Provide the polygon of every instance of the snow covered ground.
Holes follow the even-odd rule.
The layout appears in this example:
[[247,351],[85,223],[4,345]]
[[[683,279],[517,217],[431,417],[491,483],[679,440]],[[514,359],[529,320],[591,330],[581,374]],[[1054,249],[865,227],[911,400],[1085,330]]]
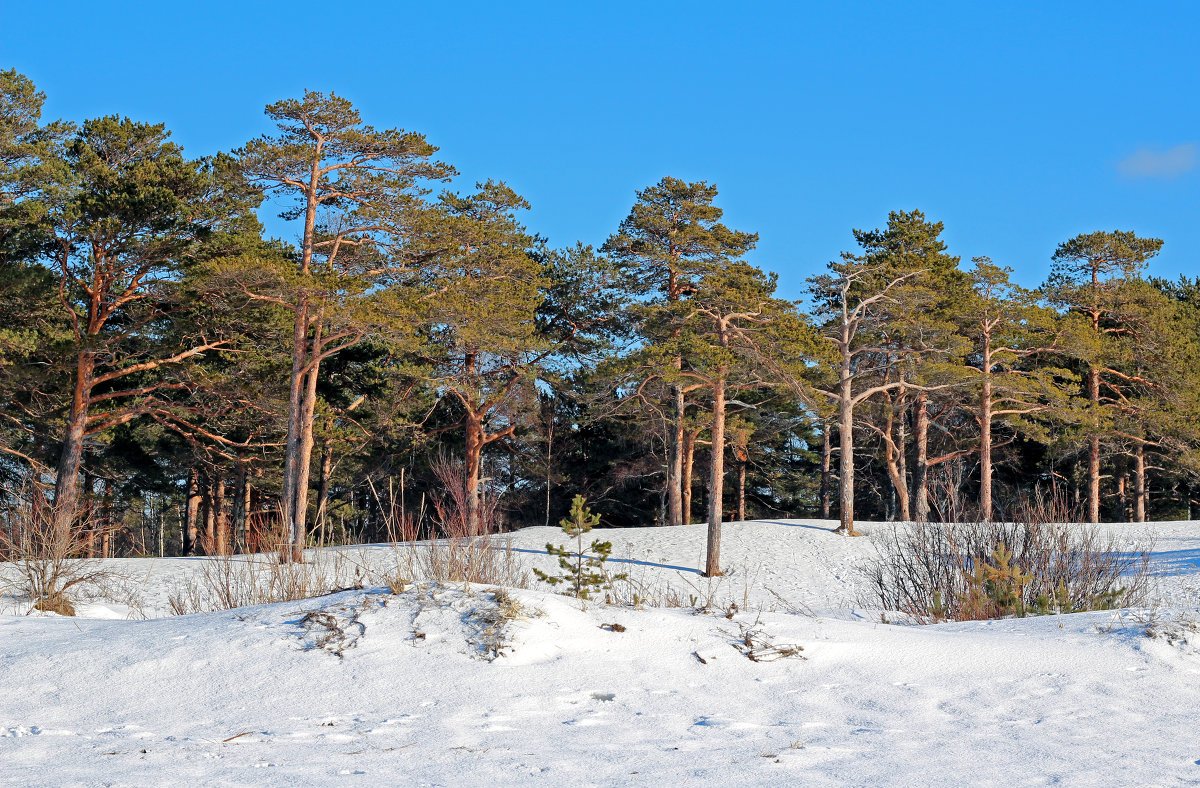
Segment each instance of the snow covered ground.
[[[179,617],[167,615],[167,591],[200,570],[205,558],[111,561],[140,590],[139,599],[86,605],[77,619],[48,616],[0,615],[0,783],[24,785],[335,784],[491,785],[908,784],[1100,785],[1200,784],[1200,522],[1111,527],[1131,547],[1153,538],[1156,609],[927,626],[881,625],[858,568],[873,549],[872,540],[837,538],[826,521],[729,523],[724,530],[723,555],[730,577],[711,583],[697,574],[705,536],[702,526],[595,532],[614,543],[614,557],[643,585],[740,609],[732,614],[580,604],[553,593],[419,585],[397,595],[373,587],[302,601]],[[523,560],[550,567],[543,545],[563,541],[558,529],[533,528],[512,538]],[[391,547],[347,549],[346,558],[365,563],[391,561]]]

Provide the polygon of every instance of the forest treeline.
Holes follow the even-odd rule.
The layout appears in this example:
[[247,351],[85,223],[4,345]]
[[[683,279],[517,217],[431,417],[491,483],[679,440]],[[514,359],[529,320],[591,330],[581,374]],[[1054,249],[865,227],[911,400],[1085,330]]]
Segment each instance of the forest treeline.
[[[917,210],[892,212],[878,229],[854,230],[852,248],[811,277],[799,303],[778,296],[776,276],[746,262],[758,236],[725,225],[715,185],[667,177],[634,193],[627,216],[600,247],[552,244],[522,224],[528,202],[502,181],[449,190],[456,171],[420,133],[373,127],[340,96],[310,92],[265,108],[275,131],[228,153],[192,159],[160,124],[107,116],[76,124],[42,118],[43,93],[16,71],[0,72],[0,524],[12,536],[19,513],[39,506],[48,530],[93,555],[222,553],[283,547],[295,557],[304,546],[444,533],[453,519],[462,533],[557,522],[578,493],[609,527],[784,517],[838,517],[849,534],[855,517],[920,521],[1005,518],[1032,500],[1051,500],[1088,522],[1190,517],[1200,460],[1200,278],[1165,281],[1149,274],[1163,241],[1123,231],[1088,232],[1047,250],[1047,277],[1037,290],[1020,287],[1000,262],[950,255],[938,223]],[[258,217],[278,213],[286,238],[271,238]]]

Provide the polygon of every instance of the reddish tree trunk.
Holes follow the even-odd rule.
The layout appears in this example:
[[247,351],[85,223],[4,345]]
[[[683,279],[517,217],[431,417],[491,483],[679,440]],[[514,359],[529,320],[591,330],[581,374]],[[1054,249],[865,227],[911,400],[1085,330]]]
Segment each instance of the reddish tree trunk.
[[199,520],[202,498],[200,477],[197,469],[193,467],[189,472],[185,510],[185,520],[183,552],[185,556],[191,556],[197,554],[198,538],[200,525]]
[[215,534],[214,548],[216,555],[224,556],[230,554],[229,547],[229,522],[226,511],[226,484],[223,476],[218,476],[213,489],[214,528]]
[[85,350],[78,353],[73,392],[56,473],[54,507],[52,518],[52,532],[56,549],[65,549],[70,542],[79,504],[79,481],[95,367],[95,355],[90,351]]
[[695,448],[698,435],[696,431],[689,430],[684,436],[684,457],[682,481],[682,501],[683,523],[688,524],[694,522],[693,513],[693,487]]

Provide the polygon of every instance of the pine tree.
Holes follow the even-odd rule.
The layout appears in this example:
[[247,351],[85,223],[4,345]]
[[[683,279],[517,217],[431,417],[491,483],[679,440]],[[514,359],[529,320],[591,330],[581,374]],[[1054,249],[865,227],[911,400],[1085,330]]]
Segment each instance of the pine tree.
[[287,559],[301,562],[307,541],[307,507],[320,365],[325,359],[363,340],[371,331],[347,306],[415,263],[405,249],[412,236],[413,217],[421,213],[425,182],[449,179],[455,171],[431,158],[437,151],[422,135],[397,129],[378,130],[364,123],[352,103],[336,95],[306,91],[303,98],[279,101],[266,107],[266,114],[278,127],[278,136],[257,138],[237,152],[243,170],[257,185],[294,202],[282,215],[287,220],[300,220],[300,250],[292,270],[271,278],[289,286],[283,294],[274,286],[264,292],[246,288],[249,294],[286,306],[293,314],[287,435],[281,504],[288,531]]
[[997,425],[1004,424],[1012,434],[1046,439],[1048,424],[1071,422],[1071,396],[1075,392],[1077,379],[1070,371],[1047,364],[1059,341],[1059,319],[1054,311],[1038,303],[1037,294],[1010,282],[1011,269],[994,264],[988,257],[977,257],[970,272],[973,297],[965,301],[961,311],[962,333],[972,340],[970,364],[978,373],[972,391],[974,402],[967,405],[979,429],[980,439],[978,445],[980,469],[979,514],[983,520],[990,521],[994,515],[993,489],[994,441]]
[[186,387],[186,382],[161,375],[206,352],[229,345],[228,339],[206,335],[203,324],[181,332],[183,314],[194,307],[180,299],[180,281],[186,268],[232,237],[257,230],[258,224],[249,211],[259,200],[237,175],[226,157],[190,162],[161,126],[108,117],[86,122],[66,142],[53,169],[55,177],[31,201],[38,205],[37,221],[27,231],[38,236],[40,259],[56,273],[62,295],[60,315],[70,336],[69,378],[72,386],[56,469],[54,524],[56,538],[65,540],[77,515],[79,480],[86,440],[157,410],[165,392]]
[[1087,421],[1087,519],[1098,523],[1101,515],[1101,443],[1111,432],[1112,411],[1108,406],[1118,395],[1126,376],[1115,368],[1120,358],[1120,338],[1129,328],[1127,324],[1130,289],[1125,285],[1140,278],[1148,260],[1157,255],[1164,243],[1159,239],[1141,238],[1128,231],[1085,233],[1059,245],[1054,254],[1052,270],[1044,288],[1051,302],[1067,310],[1076,317],[1077,330],[1072,352],[1084,366],[1085,395],[1090,405]]
[[576,495],[573,499],[569,515],[559,523],[566,536],[575,540],[575,550],[549,543],[545,546],[549,555],[557,557],[561,574],[552,575],[535,568],[534,573],[541,580],[551,585],[566,584],[572,596],[585,600],[590,599],[592,594],[610,588],[613,581],[625,579],[625,574],[609,575],[605,570],[605,564],[611,555],[613,545],[607,541],[593,540],[585,553],[582,537],[600,524],[600,516],[589,511],[584,496]]
[[710,430],[711,442],[708,490],[708,531],[705,572],[710,578],[722,574],[720,567],[721,528],[724,517],[724,490],[727,412],[731,393],[744,389],[783,385],[786,366],[811,356],[818,340],[796,313],[793,304],[775,297],[776,275],[767,273],[739,260],[702,276],[696,296],[674,307],[682,313],[675,336],[685,341],[686,366],[680,373],[681,379],[701,382],[712,397]]
[[[628,279],[628,290],[640,298],[669,306],[696,294],[701,277],[730,260],[740,258],[757,243],[757,235],[735,231],[720,223],[724,211],[714,204],[718,188],[703,181],[690,183],[666,176],[658,183],[637,193],[637,201],[617,232],[606,241],[603,250],[625,269]],[[671,390],[673,411],[667,431],[668,456],[666,479],[669,526],[683,523],[683,490],[684,440],[687,390],[677,383]],[[668,361],[677,371],[682,370],[686,360],[680,352]]]
[[481,517],[481,481],[485,447],[512,437],[531,415],[540,363],[550,356],[554,347],[538,326],[537,314],[546,285],[543,268],[531,252],[534,242],[516,217],[529,204],[504,183],[479,183],[477,193],[467,195],[445,193],[429,217],[427,235],[422,239],[425,261],[422,306],[425,342],[419,350],[427,382],[452,406],[463,431],[465,522],[470,533],[479,535],[486,526]]

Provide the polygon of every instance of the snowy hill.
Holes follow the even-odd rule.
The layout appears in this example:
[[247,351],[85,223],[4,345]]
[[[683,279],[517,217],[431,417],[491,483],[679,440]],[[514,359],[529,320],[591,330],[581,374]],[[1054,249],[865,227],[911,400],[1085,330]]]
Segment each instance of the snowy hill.
[[[228,785],[387,784],[447,785],[790,784],[1043,784],[1096,785],[1200,783],[1200,637],[1193,622],[1200,603],[1200,525],[1187,523],[1113,527],[1133,541],[1154,537],[1157,609],[920,626],[881,625],[856,568],[871,551],[872,541],[837,538],[822,521],[778,521],[727,525],[723,551],[732,575],[713,586],[693,572],[704,545],[702,527],[596,532],[614,542],[614,556],[643,581],[711,597],[722,610],[646,609],[580,603],[545,591],[416,585],[396,595],[377,587],[232,611],[140,620],[0,615],[0,781],[7,784]],[[204,559],[113,561],[146,588],[145,613],[159,614],[170,583],[197,571]],[[562,536],[556,529],[527,529],[513,539],[524,561],[549,563],[534,551]],[[95,604],[82,613],[118,616],[120,606]],[[391,550],[379,546],[356,553],[382,562]]]

